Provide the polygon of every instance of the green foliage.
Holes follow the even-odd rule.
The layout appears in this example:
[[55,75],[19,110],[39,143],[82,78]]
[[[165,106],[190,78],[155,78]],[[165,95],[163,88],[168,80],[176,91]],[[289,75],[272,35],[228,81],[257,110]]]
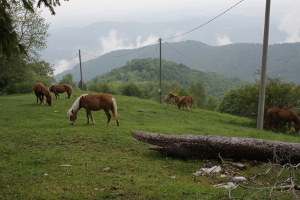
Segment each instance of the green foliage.
[[127,84],[123,87],[121,91],[122,93],[122,95],[129,96],[133,96],[140,97],[142,93],[141,91],[137,85],[133,83],[129,83]]
[[204,106],[203,106],[205,109],[215,111],[217,108],[219,104],[219,102],[216,98],[209,96],[211,97],[206,98],[206,101],[204,102]]
[[50,84],[54,82],[54,78],[52,77],[53,71],[49,64],[43,61],[39,62],[31,63],[26,62],[22,57],[16,57],[13,59],[2,57],[0,60],[0,93],[10,93],[8,94],[17,93],[26,93],[32,91],[34,82],[40,81],[49,86]]
[[198,82],[199,83],[195,83],[190,86],[189,89],[193,95],[190,96],[193,96],[195,98],[196,104],[198,107],[203,108],[204,108],[205,100],[206,102],[206,97],[205,90],[202,83]]
[[74,88],[78,87],[77,86],[76,82],[73,81],[73,75],[71,74],[67,74],[63,76],[63,77],[59,82],[59,84],[69,84]]
[[26,59],[31,61],[38,61],[40,57],[39,52],[46,48],[46,41],[49,34],[48,33],[49,24],[46,23],[45,19],[41,17],[41,11],[39,11],[35,8],[30,12],[24,8],[21,2],[16,1],[15,3],[10,6],[9,14],[12,16],[14,30],[15,30],[18,36],[19,43],[25,46],[26,54],[27,54]]
[[[236,88],[241,86],[245,83],[236,78],[229,78],[210,72],[204,72],[193,70],[182,64],[176,64],[176,63],[163,60],[162,63],[162,80],[165,82],[177,83],[182,88],[190,87],[192,84],[201,82],[204,88],[206,95],[213,96],[219,98],[230,88]],[[110,72],[96,77],[91,80],[92,83],[99,82],[113,82],[117,81],[126,82],[159,82],[159,59],[145,58],[147,59],[139,59],[133,60],[129,62],[124,66],[119,68],[114,69]]]
[[[258,93],[259,95],[258,83],[253,85],[247,85],[237,89],[232,89],[225,94],[220,103],[218,110],[221,112],[232,114],[240,116],[248,117],[255,120],[257,116],[258,102]],[[290,83],[283,83],[276,79],[269,79],[266,86],[265,107],[265,111],[271,107],[275,106],[287,109],[292,109],[297,112],[299,112],[300,100],[300,87]]]
[[[78,88],[80,88],[82,90],[87,90],[87,86],[85,82],[84,84],[84,81],[79,81],[78,84]],[[73,81],[73,78],[72,79]]]
[[116,94],[117,93],[116,88],[114,88],[113,84],[105,82],[101,83],[99,82],[97,83],[93,83],[88,85],[89,90],[102,93]]
[[[23,15],[23,19],[21,15],[20,22],[26,22],[27,24],[26,20],[35,20],[36,9],[34,8],[34,4],[32,0],[16,0],[12,1],[8,0],[1,0],[0,7],[0,25],[1,29],[0,34],[0,53],[7,57],[15,56],[22,54],[28,54],[29,50],[29,46],[21,38],[20,32],[17,31],[24,30],[33,31],[31,35],[33,37],[28,37],[28,41],[32,44],[32,40],[33,41],[43,33],[45,32],[48,27],[43,27],[40,29],[34,28],[30,30],[27,27],[21,26],[25,24],[16,27],[16,22],[21,12]],[[44,0],[38,0],[37,2],[39,6],[43,4],[50,9],[50,11],[54,14],[53,6],[59,5],[59,0],[52,1]],[[24,15],[28,13],[29,17],[26,19]],[[32,28],[32,23],[28,23]],[[40,25],[41,21],[36,24]],[[37,46],[41,44],[36,43]]]

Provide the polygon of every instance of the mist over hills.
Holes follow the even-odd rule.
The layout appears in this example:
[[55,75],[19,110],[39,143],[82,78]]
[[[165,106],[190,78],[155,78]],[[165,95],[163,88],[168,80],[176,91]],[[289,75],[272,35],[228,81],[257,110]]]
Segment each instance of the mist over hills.
[[[212,46],[200,42],[188,40],[188,41],[169,43],[162,43],[162,56],[164,60],[171,61],[179,64],[181,63],[193,69],[208,72],[215,72],[219,74],[231,77],[236,77],[241,80],[254,81],[256,73],[260,69],[262,46],[261,44],[250,44],[243,43],[218,46]],[[300,84],[300,43],[286,43],[284,44],[279,44],[269,45],[267,72],[269,76],[276,77],[285,82],[292,82],[296,84]],[[123,66],[129,61],[133,59],[152,58],[157,58],[159,54],[158,49],[158,43],[137,49],[117,50],[83,63],[83,77],[84,81],[90,80],[96,76],[110,71],[115,68]],[[65,71],[55,76],[55,77],[59,81],[65,74],[72,73],[75,81],[80,80],[79,65],[76,65],[73,69]]]
[[[68,27],[67,23],[64,27],[55,27],[49,30],[50,37],[47,38],[47,47],[42,53],[42,58],[51,63],[55,64],[55,68],[62,65],[62,63],[68,62],[67,68],[63,66],[64,70],[57,70],[58,73],[70,68],[78,63],[78,49],[82,50],[82,59],[85,61],[95,58],[94,55],[99,56],[115,50],[137,48],[152,43],[151,41],[161,38],[169,42],[175,42],[187,40],[191,40],[200,41],[209,45],[222,45],[232,43],[262,43],[264,20],[262,16],[246,16],[245,15],[225,15],[220,19],[216,20],[197,30],[183,36],[174,38],[170,40],[165,39],[183,33],[196,27],[212,18],[205,17],[189,18],[171,19],[168,21],[144,22],[126,22],[102,21],[83,26]],[[279,43],[287,39],[287,33],[279,29],[278,24],[280,23],[278,17],[272,15],[272,21],[270,24],[270,32],[269,43]]]

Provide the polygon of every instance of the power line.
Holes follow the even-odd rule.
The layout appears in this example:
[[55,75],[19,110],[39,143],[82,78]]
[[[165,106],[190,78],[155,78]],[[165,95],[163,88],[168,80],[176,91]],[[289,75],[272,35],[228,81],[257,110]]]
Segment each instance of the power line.
[[200,65],[200,64],[195,61],[191,58],[186,55],[176,48],[169,43],[167,42],[164,43],[166,44],[173,49],[179,54],[186,58],[186,59],[190,61],[195,65],[201,66]]
[[180,34],[164,39],[167,40],[171,39],[185,35],[194,31],[206,25],[220,17],[238,5],[244,1],[245,0],[241,0],[235,4],[218,15],[204,23],[199,26],[196,27],[192,29],[181,34]]

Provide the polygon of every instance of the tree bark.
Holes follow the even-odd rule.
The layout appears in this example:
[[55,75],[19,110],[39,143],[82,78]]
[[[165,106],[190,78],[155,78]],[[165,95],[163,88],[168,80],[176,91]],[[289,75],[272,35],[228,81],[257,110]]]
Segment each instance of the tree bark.
[[152,150],[162,151],[174,156],[177,156],[183,158],[198,158],[202,159],[207,158],[226,158],[268,161],[279,163],[300,163],[300,143],[291,143],[267,140],[245,138],[239,137],[230,137],[207,135],[167,135],[155,133],[149,133],[138,131],[133,132],[133,137],[139,141],[157,145],[157,146],[149,148]]

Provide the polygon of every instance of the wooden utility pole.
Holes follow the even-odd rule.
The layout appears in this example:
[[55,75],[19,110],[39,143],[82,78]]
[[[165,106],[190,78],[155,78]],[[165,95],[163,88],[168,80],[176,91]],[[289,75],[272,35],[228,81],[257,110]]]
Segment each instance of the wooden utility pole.
[[159,66],[160,64],[159,75],[159,88],[158,93],[159,91],[160,98],[159,102],[162,103],[162,84],[161,79],[162,81],[161,67],[162,59],[161,44],[161,40],[163,39],[159,38],[159,46],[160,52],[159,50],[160,54],[160,62]]
[[264,31],[263,44],[262,60],[261,69],[260,85],[259,94],[259,100],[258,104],[259,104],[258,108],[257,123],[257,129],[263,129],[264,114],[265,98],[266,75],[267,56],[268,46],[269,27],[270,9],[270,4],[271,0],[266,0],[265,17]]
[[81,58],[81,52],[79,48],[79,57],[80,71],[80,78],[81,76],[80,83],[80,87],[82,88],[79,88],[83,90],[83,85],[82,72]]

